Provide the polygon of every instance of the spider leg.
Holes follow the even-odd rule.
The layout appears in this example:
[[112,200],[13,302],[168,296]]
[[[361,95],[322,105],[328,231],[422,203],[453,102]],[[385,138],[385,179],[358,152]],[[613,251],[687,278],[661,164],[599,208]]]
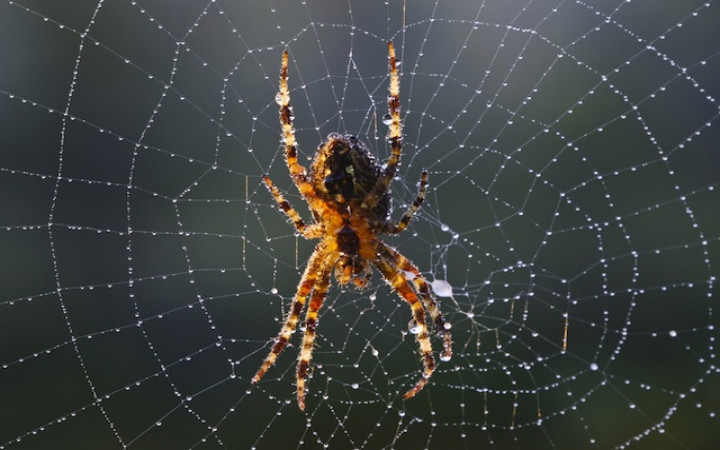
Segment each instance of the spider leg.
[[279,206],[291,221],[295,227],[304,237],[308,239],[318,237],[318,227],[313,224],[308,227],[297,212],[283,196],[268,176],[269,175],[263,175],[263,180],[267,188],[274,198]]
[[304,307],[306,299],[316,283],[318,271],[322,266],[325,260],[324,256],[325,250],[322,244],[318,244],[309,260],[308,264],[302,277],[285,322],[279,333],[271,350],[264,360],[262,365],[252,379],[252,384],[257,384],[266,372],[275,362],[277,357],[284,348],[291,335],[294,331],[299,317]]
[[390,119],[388,134],[387,136],[391,146],[391,154],[388,160],[384,171],[364,200],[364,204],[371,208],[375,206],[381,197],[387,190],[394,176],[401,157],[402,149],[402,141],[399,93],[400,95],[400,83],[397,68],[397,60],[395,54],[395,50],[392,41],[388,41],[388,53],[390,72],[390,78],[388,102],[388,108]]
[[421,352],[424,369],[421,377],[416,383],[413,388],[404,394],[405,399],[411,398],[419,392],[427,383],[435,368],[435,363],[425,321],[425,312],[422,305],[414,291],[408,284],[408,280],[404,274],[396,267],[391,262],[385,255],[380,254],[378,258],[373,263],[391,286],[411,307],[414,322],[413,329],[413,333],[417,332],[415,336]]
[[306,315],[305,330],[301,351],[298,358],[297,371],[297,401],[300,410],[305,410],[306,382],[308,375],[308,371],[312,358],[318,320],[318,312],[321,307],[326,296],[330,280],[330,274],[332,254],[329,254],[315,284]]
[[426,189],[428,178],[427,170],[422,172],[419,190],[417,195],[411,206],[408,209],[397,224],[390,223],[386,230],[384,230],[386,233],[396,235],[402,232],[408,225],[423,202],[426,194]]
[[451,327],[450,323],[445,321],[437,304],[431,293],[429,286],[417,267],[398,251],[381,242],[379,249],[379,253],[390,261],[401,270],[412,273],[414,277],[412,281],[423,302],[426,309],[435,326],[436,331],[443,340],[444,352],[440,359],[446,361],[450,359],[452,355],[452,342],[450,329]]
[[283,139],[285,147],[285,157],[287,166],[294,182],[301,194],[305,197],[314,194],[314,190],[311,184],[307,181],[306,174],[306,168],[298,163],[297,152],[297,146],[294,129],[292,108],[290,104],[290,96],[287,79],[288,77],[288,51],[283,51],[281,70],[279,91],[276,97],[276,101],[279,106],[279,115],[283,133]]

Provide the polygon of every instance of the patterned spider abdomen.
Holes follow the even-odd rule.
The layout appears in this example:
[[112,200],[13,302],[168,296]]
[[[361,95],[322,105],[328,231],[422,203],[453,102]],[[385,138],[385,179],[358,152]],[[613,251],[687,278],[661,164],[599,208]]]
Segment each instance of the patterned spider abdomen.
[[[367,195],[376,184],[380,174],[380,169],[374,157],[363,142],[351,135],[341,135],[337,133],[330,133],[319,148],[310,175],[319,193],[324,194],[325,199],[334,203],[341,214],[348,208],[355,210],[360,206]],[[390,194],[386,192],[375,207],[372,216],[381,221],[385,220],[389,211]]]

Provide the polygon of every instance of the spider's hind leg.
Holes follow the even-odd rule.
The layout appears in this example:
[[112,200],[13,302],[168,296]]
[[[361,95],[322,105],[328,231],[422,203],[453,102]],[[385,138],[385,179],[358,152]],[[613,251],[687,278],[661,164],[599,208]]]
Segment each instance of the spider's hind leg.
[[295,136],[295,129],[293,123],[293,116],[292,107],[290,103],[290,94],[288,86],[288,54],[287,50],[283,52],[279,85],[279,91],[276,97],[276,101],[279,106],[279,116],[283,134],[283,140],[285,148],[285,158],[288,169],[294,182],[301,194],[305,197],[314,194],[313,186],[306,180],[306,168],[299,164],[297,154],[297,144]]
[[376,205],[382,196],[387,190],[394,176],[402,154],[402,124],[400,114],[400,82],[397,70],[397,61],[393,43],[389,40],[388,45],[389,71],[390,79],[388,101],[388,112],[390,123],[387,138],[390,143],[391,149],[391,154],[387,162],[386,167],[365,199],[365,204],[371,208]]

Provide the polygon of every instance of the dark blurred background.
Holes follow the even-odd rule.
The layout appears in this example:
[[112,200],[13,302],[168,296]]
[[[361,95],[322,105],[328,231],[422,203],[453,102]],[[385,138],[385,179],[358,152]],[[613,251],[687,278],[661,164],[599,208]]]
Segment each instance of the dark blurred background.
[[[102,2],[0,1],[0,435],[4,448],[352,448],[614,448],[716,448],[720,394],[716,354],[720,165],[718,115],[719,32],[717,2],[638,1],[334,2],[316,0],[268,3],[241,1],[177,2],[107,0]],[[294,398],[296,342],[256,388],[249,384],[279,327],[314,243],[298,239],[259,180],[267,172],[305,218],[311,217],[286,173],[275,99],[281,51],[289,48],[291,92],[302,163],[330,131],[356,134],[381,158],[386,158],[387,43],[393,39],[401,61],[405,146],[400,175],[393,185],[396,219],[413,198],[422,169],[430,172],[430,191],[421,212],[405,234],[386,240],[415,262],[429,281],[448,280],[455,295],[438,299],[453,328],[455,357],[440,367],[423,393],[405,403],[401,397],[420,373],[415,344],[407,332],[408,310],[376,275],[366,291],[331,289],[321,320],[307,414],[298,412]]]

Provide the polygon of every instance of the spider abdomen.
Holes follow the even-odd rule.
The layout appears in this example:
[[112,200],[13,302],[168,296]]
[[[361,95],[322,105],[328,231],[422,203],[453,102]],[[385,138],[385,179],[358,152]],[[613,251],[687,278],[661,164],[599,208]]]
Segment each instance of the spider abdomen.
[[[315,186],[317,194],[336,204],[339,210],[349,205],[354,206],[361,203],[377,183],[381,172],[375,158],[364,143],[355,136],[336,133],[330,133],[318,149],[312,168],[310,178]],[[377,206],[377,210],[386,215],[389,208],[389,195],[384,191],[382,197]]]

